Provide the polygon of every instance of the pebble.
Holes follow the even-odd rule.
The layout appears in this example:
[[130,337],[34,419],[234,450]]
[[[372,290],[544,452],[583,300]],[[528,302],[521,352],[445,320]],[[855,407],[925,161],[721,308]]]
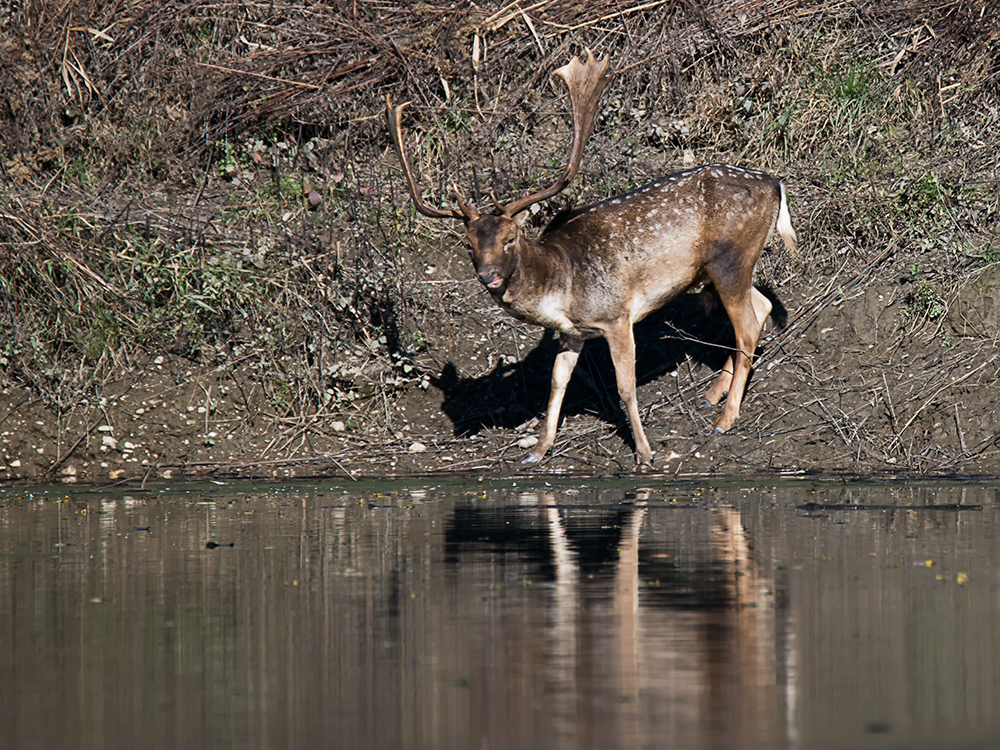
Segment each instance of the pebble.
[[417,453],[426,451],[427,447],[423,443],[417,442],[413,442],[409,447],[409,452],[413,453]]

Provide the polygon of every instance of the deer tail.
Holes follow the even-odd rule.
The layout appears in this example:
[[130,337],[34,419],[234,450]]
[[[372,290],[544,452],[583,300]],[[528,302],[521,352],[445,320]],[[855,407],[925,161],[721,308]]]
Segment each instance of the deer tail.
[[780,205],[776,223],[776,228],[782,239],[788,252],[794,257],[798,259],[797,244],[797,236],[792,226],[786,198],[785,188],[783,184],[779,184],[780,190]]

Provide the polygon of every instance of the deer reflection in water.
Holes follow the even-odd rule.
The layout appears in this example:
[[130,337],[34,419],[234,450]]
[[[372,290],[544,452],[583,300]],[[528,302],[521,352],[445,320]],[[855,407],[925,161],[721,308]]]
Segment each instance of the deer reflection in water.
[[[518,499],[532,507],[457,507],[445,530],[446,560],[457,567],[487,563],[500,568],[525,564],[548,585],[533,588],[546,600],[543,606],[505,615],[491,626],[490,641],[482,647],[502,656],[491,674],[487,710],[509,718],[498,731],[516,734],[516,727],[532,726],[532,705],[545,705],[554,743],[577,747],[616,747],[656,737],[724,743],[728,747],[757,746],[780,747],[790,742],[789,703],[795,677],[790,626],[775,597],[775,580],[760,573],[738,511],[724,506],[678,525],[669,522],[674,514],[637,508],[606,510],[560,508],[552,495],[531,493]],[[498,744],[511,747],[532,737],[527,734]]]

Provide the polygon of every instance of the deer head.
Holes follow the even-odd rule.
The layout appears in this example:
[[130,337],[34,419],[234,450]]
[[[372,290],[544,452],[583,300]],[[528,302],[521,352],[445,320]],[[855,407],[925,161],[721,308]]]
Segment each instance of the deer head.
[[493,196],[496,212],[481,216],[475,204],[466,204],[457,187],[453,188],[459,209],[440,209],[426,203],[405,149],[405,133],[401,127],[401,114],[407,103],[394,107],[387,102],[387,123],[397,155],[404,170],[411,197],[417,211],[427,217],[463,220],[467,227],[466,240],[480,281],[492,292],[501,292],[510,273],[526,210],[532,205],[548,199],[563,191],[578,172],[585,146],[593,130],[599,99],[610,78],[608,74],[609,59],[597,60],[591,51],[587,49],[585,63],[574,56],[569,63],[551,74],[562,79],[570,95],[573,124],[573,134],[568,163],[555,182],[545,189],[503,205]]

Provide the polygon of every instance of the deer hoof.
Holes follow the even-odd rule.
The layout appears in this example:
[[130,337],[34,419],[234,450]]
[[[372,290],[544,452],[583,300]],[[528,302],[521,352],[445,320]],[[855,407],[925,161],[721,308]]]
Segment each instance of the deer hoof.
[[703,399],[700,404],[702,408],[710,406],[714,406],[726,399],[728,395],[728,391],[723,391],[720,396],[714,397],[711,390]]
[[532,453],[528,453],[522,460],[522,462],[527,464],[539,462],[542,458]]
[[719,427],[715,427],[712,432],[713,435],[718,435],[723,434],[727,431]]
[[712,406],[713,404],[706,398],[700,402],[699,407],[702,408],[707,408]]

